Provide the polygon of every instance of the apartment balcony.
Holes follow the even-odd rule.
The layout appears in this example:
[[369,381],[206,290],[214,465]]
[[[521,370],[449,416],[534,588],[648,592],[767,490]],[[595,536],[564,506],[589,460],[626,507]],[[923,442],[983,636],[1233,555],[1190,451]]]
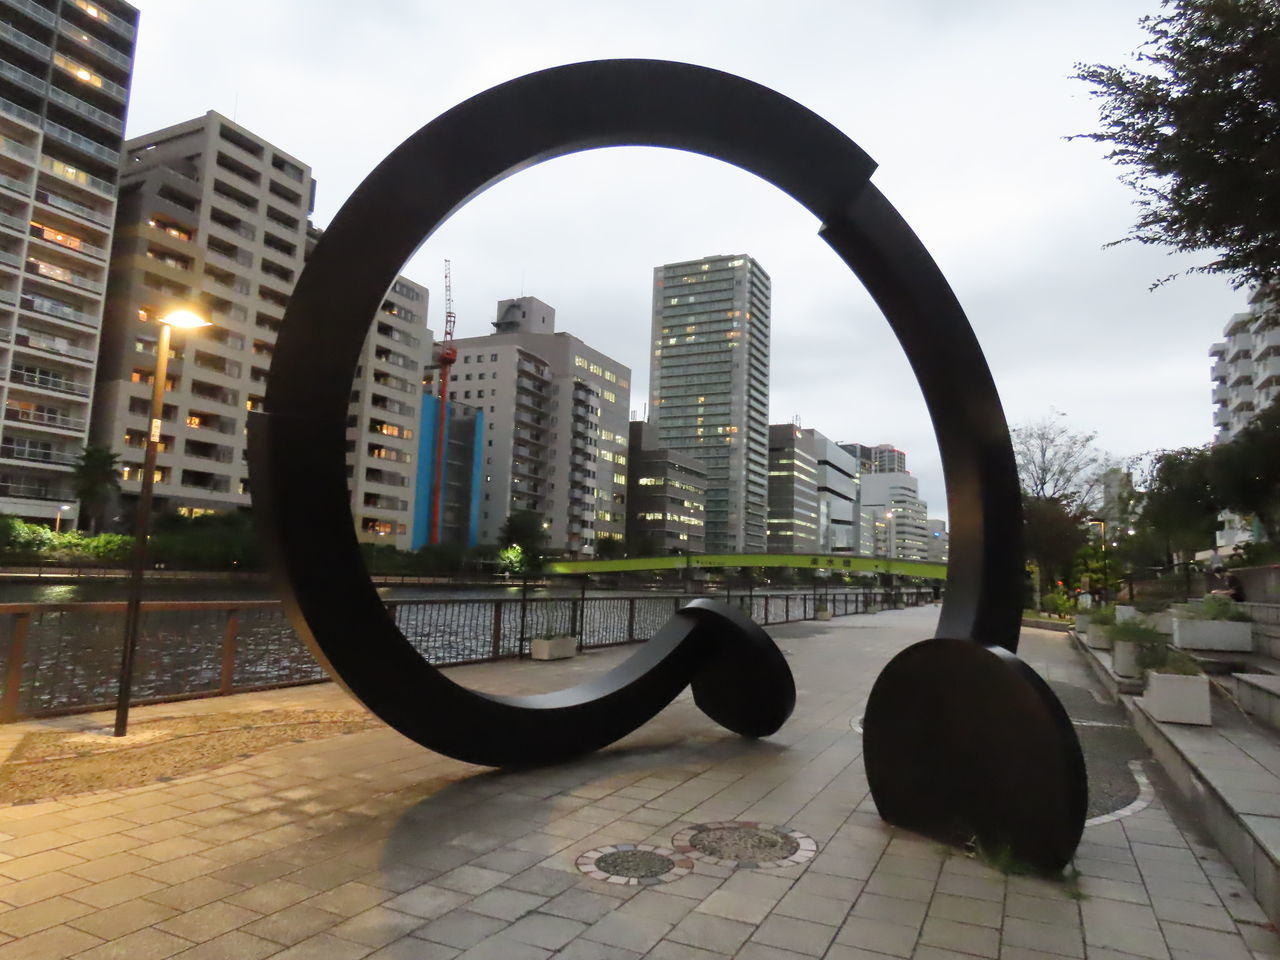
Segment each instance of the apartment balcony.
[[135,40],[136,32],[134,26],[117,16],[108,14],[88,0],[71,0],[69,1],[97,22],[102,24],[119,36],[130,41]]
[[512,473],[527,478],[537,481],[544,479],[544,475],[539,467],[518,461],[513,461],[511,465]]
[[37,479],[19,478],[0,474],[0,497],[59,502],[67,502],[68,496],[61,485],[41,481]]
[[213,493],[230,493],[230,478],[226,476],[207,472],[184,469],[181,473],[181,486]]
[[1256,397],[1255,390],[1252,384],[1247,384],[1235,388],[1230,391],[1229,407],[1233,412],[1243,409],[1252,410]]
[[49,100],[97,125],[97,126],[118,137],[123,134],[123,122],[118,118],[55,86],[49,86]]
[[1256,359],[1269,350],[1280,351],[1280,327],[1265,328],[1253,333],[1253,355]]
[[22,218],[13,216],[4,212],[0,212],[0,226],[8,230],[17,235],[25,236],[29,229],[29,223]]
[[1280,353],[1276,353],[1255,362],[1254,384],[1258,386],[1280,383]]
[[517,362],[517,370],[538,380],[548,383],[550,379],[543,367],[541,371],[538,367],[524,359]]
[[45,412],[18,406],[11,405],[6,407],[4,414],[4,420],[23,424],[27,426],[62,431],[81,433],[87,428],[87,421],[62,414]]
[[0,21],[0,37],[17,47],[31,54],[41,60],[46,61],[52,57],[52,49],[43,42],[37,40],[4,21]]
[[24,200],[29,198],[31,190],[31,183],[4,173],[0,173],[0,187],[13,193],[19,196]]
[[30,312],[94,328],[98,326],[98,317],[67,304],[50,298],[32,295],[24,295],[21,299],[21,309]]
[[108,199],[114,200],[117,190],[116,186],[108,181],[93,176],[46,155],[40,162],[41,168],[57,177],[62,181],[73,184],[77,187],[99,194]]
[[1214,410],[1213,423],[1215,427],[1229,427],[1231,423],[1231,415],[1230,410],[1224,406]]
[[23,261],[21,257],[0,249],[0,264],[9,268],[18,273],[22,273],[22,267]]
[[[0,153],[10,156],[29,164],[35,164],[37,153],[34,148],[26,145],[11,137],[0,135]],[[0,60],[0,67],[5,66]]]
[[1229,374],[1230,366],[1223,360],[1219,360],[1211,367],[1211,379],[1218,381],[1225,381]]
[[36,128],[40,128],[41,120],[38,114],[5,98],[0,98],[0,112],[10,117]]
[[18,301],[18,297],[16,293],[2,289],[0,289],[0,306],[11,309],[17,306]]
[[97,74],[86,65],[78,62],[58,52],[53,59],[54,66],[65,74],[82,83],[89,84],[107,96],[122,104],[128,103],[128,91],[122,86]]
[[47,227],[38,228],[30,227],[30,237],[60,252],[68,250],[103,262],[107,259],[109,251],[105,248],[88,242],[78,237]]
[[37,203],[62,213],[72,215],[97,226],[108,227],[112,226],[112,218],[110,214],[87,205],[43,189],[37,189],[35,193],[35,199]]
[[95,37],[76,27],[68,21],[64,19],[59,21],[58,28],[61,35],[68,38],[85,50],[90,51],[105,61],[122,70],[127,72],[131,70],[131,61],[129,57]]
[[45,334],[18,328],[13,339],[15,346],[61,358],[68,358],[72,360],[92,364],[96,359],[95,351],[76,346],[66,339],[53,337]]
[[0,445],[0,458],[38,463],[51,466],[64,467],[73,467],[78,461],[78,457],[72,453],[51,449],[45,449],[39,446],[16,443],[7,441]]
[[1212,392],[1212,402],[1216,404],[1227,403],[1229,396],[1229,389],[1225,383],[1217,383]]
[[0,61],[0,77],[4,77],[19,86],[42,97],[46,95],[47,85],[43,79],[4,61]]
[[80,397],[89,397],[91,392],[90,387],[73,379],[60,376],[53,373],[11,369],[9,377],[10,382],[21,387]]
[[1254,374],[1254,364],[1252,360],[1241,360],[1233,364],[1228,382],[1229,386],[1235,387],[1245,381],[1251,382]]
[[45,120],[44,125],[47,136],[92,158],[114,166],[119,165],[119,152],[53,121]]
[[32,257],[28,257],[26,271],[28,275],[87,291],[100,296],[105,288],[104,283],[65,267]]
[[29,0],[0,0],[2,4],[23,12],[33,19],[47,26],[53,26],[56,21],[56,16],[46,8]]
[[514,437],[519,440],[525,443],[545,447],[548,445],[546,439],[540,439],[534,435],[531,431],[517,428],[514,432]]

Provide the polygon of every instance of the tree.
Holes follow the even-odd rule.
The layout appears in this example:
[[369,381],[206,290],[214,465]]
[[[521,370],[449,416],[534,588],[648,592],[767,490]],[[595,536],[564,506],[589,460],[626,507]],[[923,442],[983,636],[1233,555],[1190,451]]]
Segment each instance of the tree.
[[613,538],[597,538],[595,546],[595,558],[600,560],[611,559],[621,559],[625,553],[625,548],[622,540]]
[[537,569],[546,537],[546,532],[542,516],[534,511],[518,510],[512,512],[505,520],[498,535],[499,547],[520,546],[523,569],[530,570]]
[[1057,501],[1070,511],[1090,509],[1097,505],[1101,492],[1100,483],[1101,475],[1109,465],[1106,456],[1095,446],[1096,433],[1076,433],[1060,421],[1062,414],[1052,414],[1040,420],[1014,427],[1011,432],[1022,490],[1027,498]]
[[1162,0],[1162,13],[1139,21],[1149,37],[1136,52],[1134,66],[1076,64],[1076,78],[1089,83],[1100,102],[1100,131],[1077,136],[1112,146],[1108,158],[1124,169],[1121,179],[1137,192],[1138,221],[1124,241],[1165,246],[1184,252],[1208,252],[1214,258],[1191,271],[1229,275],[1235,287],[1265,285],[1280,278],[1280,154],[1274,137],[1280,126],[1280,5],[1273,0]]
[[1166,553],[1190,557],[1199,550],[1212,545],[1222,506],[1210,482],[1210,462],[1212,454],[1208,447],[1191,447],[1174,450],[1159,451],[1153,454],[1143,482],[1144,489],[1141,502],[1141,524],[1155,531],[1165,543]]
[[89,521],[88,526],[95,534],[100,530],[105,509],[112,496],[120,491],[120,468],[118,464],[118,456],[105,446],[86,445],[77,459],[73,473],[73,489],[80,502],[82,516]]
[[1280,397],[1259,413],[1227,443],[1214,446],[1209,454],[1207,471],[1209,484],[1221,508],[1256,517],[1269,540],[1280,541]]
[[1023,494],[1024,548],[1039,569],[1041,594],[1049,592],[1054,581],[1070,577],[1072,560],[1088,540],[1083,515],[1075,511],[1062,498],[1034,496]]

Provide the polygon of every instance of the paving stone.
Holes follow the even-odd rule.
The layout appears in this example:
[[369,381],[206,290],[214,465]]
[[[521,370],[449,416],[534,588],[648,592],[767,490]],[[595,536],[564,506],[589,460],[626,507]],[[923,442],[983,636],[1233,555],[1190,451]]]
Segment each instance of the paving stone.
[[863,893],[853,906],[851,915],[883,920],[906,926],[919,927],[923,922],[929,906],[926,902],[879,895],[869,891]]
[[351,880],[325,892],[314,896],[305,901],[308,905],[347,917],[351,916],[377,905],[391,898],[391,893],[380,888]]
[[1160,925],[1168,946],[1175,956],[1180,952],[1188,956],[1211,958],[1215,960],[1252,960],[1249,950],[1239,936],[1162,920]]
[[149,893],[145,898],[180,911],[189,911],[211,902],[233,895],[243,890],[241,886],[209,877],[199,877]]
[[376,949],[405,936],[422,925],[422,918],[381,907],[376,906],[349,918],[327,931],[335,935]]
[[261,960],[279,952],[280,944],[237,930],[228,932],[175,955],[179,960]]
[[1009,946],[1019,946],[1082,959],[1085,955],[1080,927],[1076,925],[1063,925],[1043,923],[1015,918],[1007,917],[1002,928],[1002,942]]
[[93,907],[65,897],[58,896],[39,901],[24,907],[20,907],[0,913],[0,932],[18,938],[25,937],[45,929],[67,923],[94,911]]
[[273,960],[359,960],[372,952],[372,948],[336,937],[326,933],[320,933],[306,939],[285,950],[273,955]]
[[821,956],[831,943],[837,931],[835,926],[785,916],[775,915],[769,917],[760,925],[752,936],[752,941],[770,946],[789,950],[809,956]]
[[837,927],[842,924],[851,909],[848,901],[829,898],[803,892],[793,889],[777,905],[774,912],[780,915],[813,921]]
[[660,919],[626,915],[615,911],[585,929],[581,935],[586,939],[642,953],[647,952],[670,932],[674,925]]
[[262,916],[254,911],[223,902],[213,902],[177,915],[157,924],[157,928],[198,943],[209,939],[258,919]]
[[928,916],[943,919],[996,928],[1001,926],[1003,912],[1001,904],[990,901],[947,894],[937,893],[928,905]]
[[416,928],[414,936],[448,945],[463,950],[473,946],[498,932],[507,928],[507,923],[500,919],[471,912],[460,907]]
[[247,933],[285,945],[292,945],[338,924],[342,918],[336,914],[300,903],[245,924],[243,928]]
[[918,935],[917,928],[870,918],[850,917],[838,931],[836,937],[838,943],[852,946],[897,957],[911,957]]
[[396,941],[368,955],[364,960],[453,960],[460,954],[460,950],[444,945],[409,937]]
[[440,916],[470,900],[469,896],[454,890],[449,890],[429,884],[424,884],[386,901],[383,905],[391,909],[430,919]]
[[191,941],[154,929],[142,929],[77,954],[75,960],[164,960],[191,947]]
[[152,925],[176,915],[177,910],[143,899],[113,905],[72,920],[69,925],[98,937],[109,940],[122,937],[138,929]]
[[695,911],[686,916],[666,935],[666,939],[728,956],[737,952],[756,929],[756,925]]
[[696,912],[705,913],[754,924],[762,922],[775,906],[777,901],[773,899],[726,892],[722,890],[716,890],[695,908]]
[[12,941],[0,946],[0,960],[51,960],[68,957],[99,945],[103,942],[100,938],[64,925],[59,925]]
[[529,944],[509,939],[501,935],[496,935],[458,955],[457,960],[543,960],[551,956],[551,951]]
[[[499,887],[488,891],[472,900],[467,907],[471,911],[509,921],[514,920],[535,909],[542,908],[548,901],[547,897]],[[552,913],[557,911],[544,911]]]
[[540,912],[576,920],[589,924],[593,923],[614,910],[618,909],[617,899],[581,888],[574,887],[549,900],[539,908]]
[[933,917],[924,922],[920,937],[920,944],[983,957],[995,958],[999,957],[1001,937],[999,931],[986,927]]

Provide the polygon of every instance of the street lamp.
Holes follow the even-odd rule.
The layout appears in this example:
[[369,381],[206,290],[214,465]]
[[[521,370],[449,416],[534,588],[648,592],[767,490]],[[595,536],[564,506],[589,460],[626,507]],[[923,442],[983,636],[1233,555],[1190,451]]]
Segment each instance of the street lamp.
[[209,321],[189,310],[177,310],[157,319],[160,327],[147,438],[134,533],[129,591],[126,610],[125,633],[119,681],[114,736],[120,737],[126,735],[133,669],[140,616],[140,608],[156,461],[161,433],[163,406],[172,328],[191,329],[211,325]]
[[1106,522],[1105,518],[1096,517],[1088,520],[1089,525],[1099,524],[1101,528],[1100,534],[1101,538],[1104,580],[1103,589],[1103,602],[1106,602],[1109,588],[1108,553],[1106,535]]
[[55,521],[55,533],[59,533],[60,530],[63,511],[70,509],[70,505],[64,505],[66,504],[58,506]]

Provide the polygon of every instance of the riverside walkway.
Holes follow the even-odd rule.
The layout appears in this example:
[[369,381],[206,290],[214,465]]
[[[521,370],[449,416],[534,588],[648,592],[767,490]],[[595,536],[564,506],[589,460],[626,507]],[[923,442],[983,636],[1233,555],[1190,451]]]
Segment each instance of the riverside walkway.
[[[1026,629],[1022,653],[1056,688],[1081,729],[1095,791],[1074,880],[1060,884],[1006,873],[953,849],[883,824],[874,811],[863,772],[858,720],[878,669],[899,649],[932,633],[936,606],[771,627],[792,666],[798,686],[797,712],[777,736],[747,741],[716,727],[683,695],[654,721],[609,749],[573,762],[543,769],[496,772],[435,755],[361,715],[358,706],[332,684],[136,708],[125,750],[111,762],[117,785],[86,793],[76,765],[98,763],[109,716],[92,714],[0,726],[0,792],[39,789],[41,765],[59,764],[66,793],[0,808],[0,960],[287,958],[291,960],[515,960],[556,956],[586,960],[799,960],[885,960],[889,958],[1035,960],[1243,960],[1280,955],[1280,942],[1226,861],[1144,785],[1149,763],[1115,708],[1104,701],[1065,635]],[[633,886],[608,880],[606,866],[643,858],[626,845],[679,846],[694,827],[733,821],[773,824],[799,836],[782,866],[738,866],[702,851],[673,850],[678,870]],[[574,683],[631,653],[620,647],[557,663],[503,662],[450,668],[457,681],[494,692],[534,692]],[[288,742],[274,746],[250,736],[265,729],[288,730]],[[321,722],[335,723],[332,737],[299,732]],[[241,751],[224,758],[213,743]],[[53,738],[54,753],[35,749]]]

